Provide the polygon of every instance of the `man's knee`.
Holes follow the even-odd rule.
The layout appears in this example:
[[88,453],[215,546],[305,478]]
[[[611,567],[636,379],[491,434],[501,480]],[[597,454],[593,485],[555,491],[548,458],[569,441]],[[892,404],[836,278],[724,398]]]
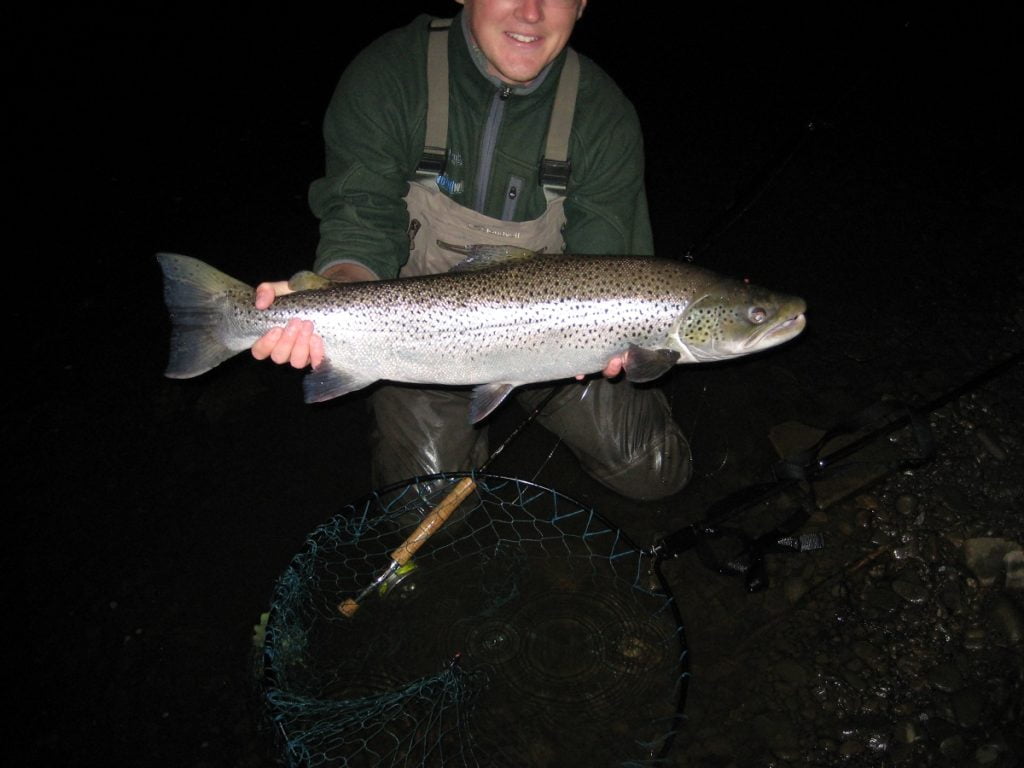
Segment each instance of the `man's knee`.
[[584,466],[593,478],[622,496],[641,501],[652,501],[668,497],[680,491],[690,479],[692,474],[692,462],[689,445],[675,422],[667,422],[661,439],[649,444],[644,451],[635,454],[627,461],[591,465],[584,459]]

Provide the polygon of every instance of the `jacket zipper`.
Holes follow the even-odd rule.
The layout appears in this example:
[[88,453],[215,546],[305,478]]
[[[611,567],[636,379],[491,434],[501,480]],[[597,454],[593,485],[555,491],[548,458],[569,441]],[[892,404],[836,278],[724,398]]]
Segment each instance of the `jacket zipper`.
[[511,88],[504,87],[496,91],[491,103],[488,116],[481,139],[480,146],[478,171],[476,181],[476,193],[474,201],[474,210],[482,214],[486,203],[487,193],[494,162],[494,152],[506,102],[511,94]]

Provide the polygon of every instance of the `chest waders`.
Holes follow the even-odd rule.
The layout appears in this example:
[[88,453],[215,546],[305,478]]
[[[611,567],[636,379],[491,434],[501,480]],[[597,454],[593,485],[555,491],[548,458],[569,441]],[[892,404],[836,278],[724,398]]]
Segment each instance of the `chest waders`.
[[[564,251],[565,198],[570,168],[568,149],[579,78],[579,58],[570,48],[556,90],[540,174],[548,206],[540,217],[527,221],[498,220],[456,203],[438,187],[447,159],[448,85],[448,21],[434,21],[428,42],[428,108],[424,154],[405,199],[409,213],[410,257],[400,272],[401,278],[447,271],[464,257],[439,247],[437,241],[459,244],[515,245],[539,252],[555,253]],[[602,378],[562,385],[537,420],[563,440],[591,476],[624,496],[637,499],[657,499],[679,491],[690,477],[689,446],[673,419],[663,392],[654,388],[638,389],[626,382],[609,382]],[[375,423],[371,436],[373,480],[375,488],[416,476],[471,469],[480,466],[488,457],[487,425],[469,425],[468,410],[471,393],[468,389],[433,389],[404,385],[383,385],[371,397]],[[529,387],[515,394],[526,409],[532,409],[551,389]]]

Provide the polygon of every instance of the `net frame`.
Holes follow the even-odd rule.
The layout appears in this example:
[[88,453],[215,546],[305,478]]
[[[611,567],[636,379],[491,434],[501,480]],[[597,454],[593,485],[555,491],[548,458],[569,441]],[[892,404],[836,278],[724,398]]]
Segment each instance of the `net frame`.
[[[265,708],[280,737],[282,752],[289,766],[478,766],[576,764],[597,741],[619,740],[598,750],[604,765],[636,766],[662,763],[683,720],[690,662],[681,615],[653,552],[643,550],[595,510],[546,486],[512,477],[480,473],[445,473],[415,479],[375,491],[316,528],[274,585],[262,651],[261,685]],[[338,601],[367,587],[389,563],[388,553],[459,480],[472,476],[476,487],[452,518],[416,556],[415,565],[383,584],[354,619],[339,615]],[[523,724],[523,713],[506,701],[521,698],[546,710],[540,721],[516,726],[528,733],[503,743],[492,722],[508,717]],[[652,675],[651,704],[634,705],[623,715],[619,702]],[[415,639],[416,627],[443,620],[446,609],[455,619],[442,642],[432,636]],[[542,651],[538,663],[525,648],[546,647],[532,635],[545,633],[549,650],[573,638],[576,646],[558,652]],[[346,657],[324,661],[342,646]]]

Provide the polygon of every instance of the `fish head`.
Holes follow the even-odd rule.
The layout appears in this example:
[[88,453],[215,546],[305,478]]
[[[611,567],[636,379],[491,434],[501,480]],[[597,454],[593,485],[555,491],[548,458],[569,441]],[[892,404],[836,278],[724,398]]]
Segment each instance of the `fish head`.
[[806,304],[802,298],[774,292],[745,282],[725,279],[699,294],[689,303],[670,334],[670,343],[680,351],[683,358],[689,357],[689,362],[706,362],[751,354],[789,341],[801,333],[806,323],[804,315]]

